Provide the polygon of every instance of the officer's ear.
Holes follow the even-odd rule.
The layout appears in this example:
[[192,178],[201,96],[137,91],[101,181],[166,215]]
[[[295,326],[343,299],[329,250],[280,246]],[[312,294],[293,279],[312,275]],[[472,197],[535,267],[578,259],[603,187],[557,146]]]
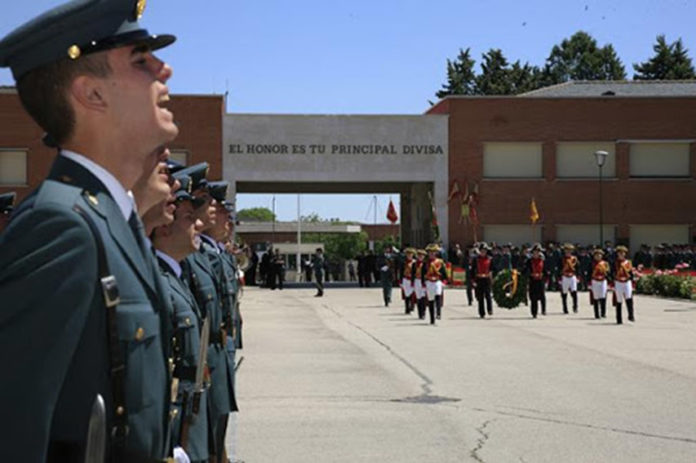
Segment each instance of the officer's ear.
[[106,112],[108,105],[104,84],[104,80],[91,75],[84,74],[76,77],[70,86],[69,92],[74,102],[78,108],[82,108],[86,111]]

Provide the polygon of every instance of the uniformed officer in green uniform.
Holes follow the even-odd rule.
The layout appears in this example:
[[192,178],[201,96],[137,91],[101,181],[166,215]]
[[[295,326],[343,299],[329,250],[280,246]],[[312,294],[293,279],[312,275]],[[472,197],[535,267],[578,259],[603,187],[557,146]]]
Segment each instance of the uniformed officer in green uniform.
[[10,214],[11,214],[14,208],[14,205],[16,194],[15,192],[10,192],[8,193],[0,194],[0,235],[4,229],[9,221]]
[[[221,263],[216,253],[210,249],[214,244],[214,240],[201,234],[198,250],[190,255],[182,262],[183,276],[188,282],[200,309],[204,316],[210,316],[210,344],[207,358],[211,377],[211,386],[209,391],[210,417],[212,424],[212,434],[214,443],[213,458],[222,461],[226,461],[225,437],[229,415],[232,411],[238,411],[234,391],[234,364],[228,353],[230,346],[227,335],[228,327],[225,315],[227,311],[227,291]],[[194,197],[203,200],[203,205],[196,209],[196,218],[202,221],[201,231],[209,230],[215,223],[215,201],[209,193],[207,179],[208,163],[201,163],[178,171],[178,175],[189,175],[192,179],[192,192]],[[204,247],[205,240],[209,243]]]
[[127,192],[156,162],[156,148],[173,140],[178,132],[171,113],[159,105],[169,99],[166,84],[173,70],[152,53],[176,40],[172,35],[152,35],[137,23],[145,8],[144,0],[79,0],[61,5],[24,24],[0,41],[0,66],[11,68],[22,105],[60,151],[46,180],[16,209],[0,241],[0,350],[3,354],[5,373],[0,384],[0,408],[3,417],[2,460],[16,462],[83,461],[88,442],[88,424],[97,395],[105,400],[109,461],[152,461],[170,455],[169,430],[167,343],[167,301],[163,299],[163,283],[156,270],[154,258],[144,244],[142,226]]
[[201,328],[204,323],[204,317],[185,281],[181,279],[182,269],[179,262],[197,250],[195,209],[201,203],[190,195],[191,179],[187,176],[177,176],[182,188],[175,192],[175,210],[173,223],[155,228],[152,237],[160,269],[169,287],[173,310],[171,318],[174,368],[173,391],[176,411],[172,426],[172,441],[185,449],[192,462],[203,462],[209,459],[208,437],[207,393],[205,387],[204,364],[199,357],[201,337]]

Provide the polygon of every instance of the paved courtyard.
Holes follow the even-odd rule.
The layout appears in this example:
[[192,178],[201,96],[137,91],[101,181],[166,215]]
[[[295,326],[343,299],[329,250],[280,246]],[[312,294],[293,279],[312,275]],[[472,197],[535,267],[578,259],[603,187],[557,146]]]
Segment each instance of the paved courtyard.
[[465,291],[447,290],[443,318],[435,328],[404,313],[400,299],[388,308],[383,307],[380,289],[328,289],[324,298],[313,298],[313,289],[266,290],[248,287],[243,298],[244,360],[238,375],[238,400],[242,411],[235,419],[235,458],[247,463],[268,462],[676,462],[696,461],[696,303],[636,297],[637,324],[614,325],[611,306],[608,320],[594,321],[586,292],[580,294],[580,313],[563,316],[558,293],[548,293],[548,316],[533,321],[526,306],[511,310],[496,308],[491,319],[479,320],[474,307],[465,306]]

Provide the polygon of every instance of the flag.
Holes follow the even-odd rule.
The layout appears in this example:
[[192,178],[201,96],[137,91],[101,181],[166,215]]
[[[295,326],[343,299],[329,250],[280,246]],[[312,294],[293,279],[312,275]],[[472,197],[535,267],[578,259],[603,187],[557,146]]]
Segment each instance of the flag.
[[530,218],[532,225],[536,224],[540,217],[536,204],[535,199],[533,198],[531,199],[530,210]]
[[436,210],[432,194],[429,190],[428,195],[431,206],[432,220],[431,224],[435,238],[435,239],[439,239],[440,235],[438,222]]
[[398,220],[398,216],[394,205],[391,199],[390,199],[386,216],[387,220],[393,224],[395,224]]
[[460,218],[459,222],[460,224],[469,220],[470,211],[469,200],[469,193],[468,182],[466,182],[466,189],[464,194],[460,198]]
[[478,211],[479,195],[478,191],[479,189],[478,182],[474,186],[473,192],[469,196],[468,204],[469,206],[469,219],[473,225],[479,225],[479,220]]
[[455,180],[452,187],[448,197],[448,202],[452,200],[456,195],[460,194],[460,190],[458,182]]

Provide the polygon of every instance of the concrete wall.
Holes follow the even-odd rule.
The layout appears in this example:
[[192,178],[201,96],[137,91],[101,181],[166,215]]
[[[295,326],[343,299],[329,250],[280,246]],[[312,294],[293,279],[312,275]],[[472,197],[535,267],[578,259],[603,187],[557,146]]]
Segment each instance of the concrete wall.
[[[448,145],[448,127],[447,116],[299,115],[268,115],[226,114],[223,126],[223,177],[232,184],[231,194],[267,188],[267,192],[301,192],[314,191],[356,193],[393,192],[402,194],[402,204],[410,204],[409,211],[401,214],[411,219],[404,227],[422,226],[413,209],[415,204],[427,199],[426,189],[412,191],[411,184],[432,185],[443,241],[447,243]],[[418,229],[406,230],[409,235],[418,234]]]

